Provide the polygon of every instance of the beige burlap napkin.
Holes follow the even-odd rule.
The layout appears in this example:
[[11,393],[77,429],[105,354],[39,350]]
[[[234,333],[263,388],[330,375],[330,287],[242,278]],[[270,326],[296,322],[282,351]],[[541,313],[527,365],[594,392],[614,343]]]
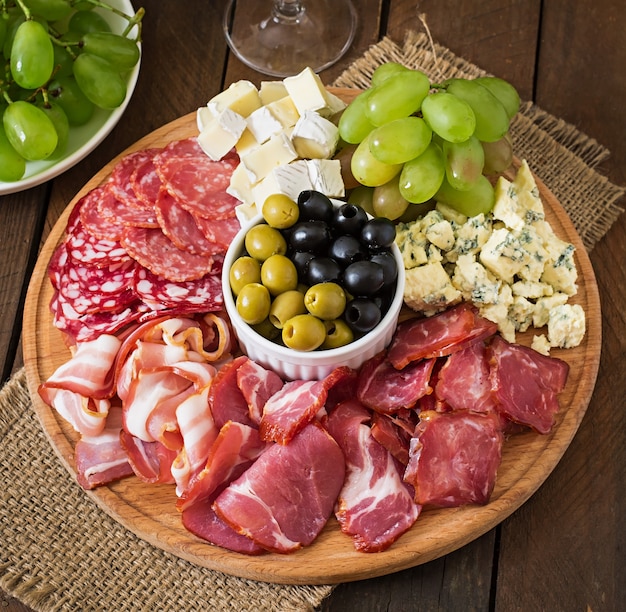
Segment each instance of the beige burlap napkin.
[[[142,541],[100,510],[85,494],[59,462],[34,413],[26,385],[24,369],[19,371],[0,392],[0,587],[35,610],[159,611],[288,611],[314,610],[332,590],[332,586],[292,586],[276,585],[237,578],[191,564]],[[512,127],[517,156],[528,160],[533,170],[541,177],[570,214],[588,250],[592,248],[622,212],[617,202],[624,192],[593,170],[608,154],[608,150],[570,126],[526,102]],[[368,87],[370,74],[379,63],[392,60],[422,69],[433,77],[483,74],[482,70],[453,55],[450,51],[430,42],[425,34],[409,33],[402,46],[384,38],[336,80],[334,86]]]

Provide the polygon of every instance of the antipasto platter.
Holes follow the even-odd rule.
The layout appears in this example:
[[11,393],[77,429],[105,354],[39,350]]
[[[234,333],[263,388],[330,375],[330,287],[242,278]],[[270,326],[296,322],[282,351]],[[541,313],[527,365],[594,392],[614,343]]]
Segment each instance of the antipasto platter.
[[[554,469],[572,440],[585,413],[595,384],[601,348],[601,321],[599,297],[593,269],[580,238],[565,211],[550,191],[537,179],[548,220],[557,235],[575,246],[578,272],[578,292],[571,302],[583,306],[587,319],[586,335],[579,346],[569,349],[554,349],[552,355],[568,362],[570,369],[567,384],[559,399],[561,407],[553,430],[545,436],[530,432],[513,435],[506,441],[494,491],[488,504],[481,506],[470,505],[454,508],[424,510],[412,528],[385,551],[374,553],[357,552],[350,538],[342,533],[332,517],[314,543],[288,555],[269,553],[251,557],[219,548],[197,538],[184,528],[175,505],[175,485],[148,485],[132,477],[86,492],[104,511],[139,537],[160,548],[198,565],[249,579],[292,584],[324,584],[371,578],[419,565],[454,551],[482,535],[505,519],[531,497]],[[63,235],[72,209],[83,195],[106,180],[116,162],[126,154],[151,147],[162,147],[174,140],[195,136],[197,132],[195,113],[191,113],[155,131],[136,143],[96,174],[71,201],[56,224],[43,247],[31,280],[24,311],[24,357],[34,409],[53,448],[71,475],[75,478],[74,449],[78,436],[70,425],[40,399],[37,389],[70,355],[58,330],[54,327],[49,306],[53,291],[48,278],[48,264]],[[340,89],[337,94],[347,101],[354,97],[354,92]],[[531,341],[520,333],[517,340],[524,345]]]

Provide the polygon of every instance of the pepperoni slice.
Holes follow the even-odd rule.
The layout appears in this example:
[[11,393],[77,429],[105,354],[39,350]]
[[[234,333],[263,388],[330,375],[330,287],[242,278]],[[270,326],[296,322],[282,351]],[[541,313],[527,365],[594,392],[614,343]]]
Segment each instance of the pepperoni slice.
[[121,237],[124,226],[116,219],[111,216],[101,214],[100,205],[102,199],[111,197],[108,192],[102,185],[95,188],[83,197],[78,203],[80,220],[85,230],[95,238],[100,239],[114,241],[118,241]]
[[152,272],[171,281],[186,281],[199,279],[212,270],[215,262],[212,257],[193,254],[179,248],[159,229],[132,227],[126,227],[120,242],[130,256]]

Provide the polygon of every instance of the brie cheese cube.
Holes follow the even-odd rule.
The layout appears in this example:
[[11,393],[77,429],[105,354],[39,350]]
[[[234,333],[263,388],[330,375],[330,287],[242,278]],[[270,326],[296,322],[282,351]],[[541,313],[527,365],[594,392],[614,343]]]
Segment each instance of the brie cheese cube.
[[290,128],[295,126],[300,116],[300,115],[292,99],[288,95],[276,101],[269,103],[267,107],[275,118],[279,121],[284,128]]
[[259,182],[268,175],[270,171],[278,166],[289,163],[298,157],[289,137],[285,133],[280,132],[258,147],[248,152],[241,157],[241,163],[245,166],[252,184]]
[[291,138],[299,157],[309,159],[328,159],[334,154],[339,140],[339,132],[337,126],[317,113],[312,111],[305,111],[298,120],[292,132]]
[[261,81],[259,91],[260,100],[262,105],[267,105],[280,99],[288,95],[285,85],[282,81]]
[[301,191],[307,190],[313,188],[311,181],[307,164],[305,160],[298,160],[291,163],[282,165],[272,169],[263,180],[256,184],[252,189],[253,196],[259,210],[261,210],[266,198],[270,195],[278,193],[286,195],[296,202]]
[[435,313],[461,300],[461,294],[452,284],[448,275],[440,262],[433,262],[407,270],[405,278],[404,298],[406,305],[417,311],[424,311],[428,313]]
[[259,147],[259,143],[256,139],[250,130],[246,128],[240,137],[238,141],[235,146],[237,152],[240,157],[244,155],[248,152]]
[[196,121],[197,127],[199,132],[202,132],[207,125],[214,119],[215,115],[212,111],[208,106],[198,107],[196,114]]
[[317,159],[312,159],[306,161],[311,184],[311,188],[324,194],[330,197],[340,198],[345,196],[345,186],[341,172],[341,164],[339,160]]
[[261,101],[258,90],[254,84],[249,81],[241,80],[231,84],[227,89],[221,92],[209,100],[207,106],[215,116],[221,114],[224,110],[229,109],[245,117],[249,116],[252,112],[261,106]]
[[319,76],[310,67],[306,67],[303,71],[296,75],[284,78],[283,82],[296,107],[301,116],[307,110],[316,111],[327,116],[331,114],[325,88]]
[[219,160],[233,148],[246,128],[246,121],[241,115],[227,108],[218,115],[214,117],[204,128],[197,137],[198,143],[203,150],[211,159],[215,161]]
[[585,334],[586,324],[584,310],[580,305],[564,304],[552,309],[550,312],[548,322],[548,338],[551,346],[563,348],[572,348],[578,346],[582,341]]
[[272,136],[281,132],[284,126],[281,123],[271,112],[267,106],[262,106],[251,113],[246,119],[248,129],[252,134],[258,143],[262,144],[269,140]]
[[232,173],[229,186],[226,188],[226,192],[241,201],[242,203],[250,205],[254,204],[254,200],[252,188],[248,174],[243,164],[239,164]]

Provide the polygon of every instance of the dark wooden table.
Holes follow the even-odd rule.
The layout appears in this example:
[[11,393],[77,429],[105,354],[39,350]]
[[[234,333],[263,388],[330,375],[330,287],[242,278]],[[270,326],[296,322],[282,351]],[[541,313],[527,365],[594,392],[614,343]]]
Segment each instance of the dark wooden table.
[[[602,301],[604,334],[599,376],[589,409],[573,442],[556,469],[536,494],[507,520],[481,538],[444,558],[386,577],[340,585],[323,608],[327,611],[481,610],[616,611],[626,607],[626,405],[626,216],[621,217],[591,254]],[[626,78],[626,4],[621,0],[563,0],[511,2],[507,0],[355,0],[360,15],[359,32],[347,57],[321,75],[328,84],[371,45],[387,35],[400,42],[407,29],[421,29],[418,13],[424,14],[434,39],[479,66],[514,83],[522,97],[571,123],[609,148],[613,156],[600,167],[612,182],[626,185]],[[246,68],[229,53],[221,31],[221,19],[226,1],[145,0],[143,62],[136,92],[119,125],[89,157],[52,182],[0,199],[0,363],[3,383],[22,365],[20,334],[25,292],[41,244],[62,210],[81,186],[115,155],[152,130],[205,104],[207,99],[234,81],[245,77],[257,83],[267,78]],[[29,609],[0,592],[0,608],[13,611]]]

